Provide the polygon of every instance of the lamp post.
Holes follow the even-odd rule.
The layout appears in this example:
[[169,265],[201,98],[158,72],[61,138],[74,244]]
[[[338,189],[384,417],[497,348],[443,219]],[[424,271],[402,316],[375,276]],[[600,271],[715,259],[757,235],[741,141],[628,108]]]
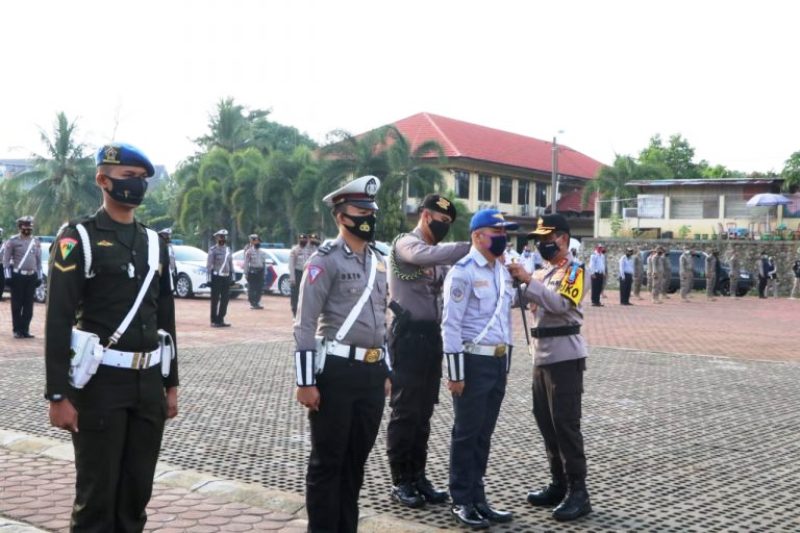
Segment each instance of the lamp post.
[[[552,161],[551,168],[552,166],[551,185],[551,214],[555,214],[557,212],[558,186],[558,151],[557,136],[554,134],[552,145]],[[559,130],[556,134],[563,134],[564,130]]]

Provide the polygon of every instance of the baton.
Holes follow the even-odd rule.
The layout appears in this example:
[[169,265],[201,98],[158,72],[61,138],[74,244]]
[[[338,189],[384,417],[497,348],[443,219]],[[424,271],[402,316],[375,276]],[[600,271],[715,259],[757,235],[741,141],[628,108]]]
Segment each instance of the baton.
[[[528,328],[526,315],[525,310],[527,306],[523,299],[523,293],[521,289],[521,282],[515,279],[513,282],[513,286],[515,286],[517,290],[518,300],[521,313],[524,331],[529,354],[533,358],[533,352],[530,337],[530,333]],[[511,263],[516,263],[516,259],[512,259]]]

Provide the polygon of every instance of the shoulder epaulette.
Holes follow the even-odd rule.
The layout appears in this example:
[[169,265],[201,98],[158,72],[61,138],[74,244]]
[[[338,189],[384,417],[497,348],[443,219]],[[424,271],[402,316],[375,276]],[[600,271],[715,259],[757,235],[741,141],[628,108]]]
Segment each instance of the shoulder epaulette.
[[326,255],[333,251],[337,246],[336,241],[331,241],[326,243],[325,243],[319,247],[316,253],[322,255]]
[[370,243],[369,246],[372,250],[381,256],[383,256],[384,255],[382,251],[374,244],[376,243]]
[[470,263],[473,260],[471,256],[468,254],[469,255],[465,256],[457,262],[456,261],[455,266],[463,267]]

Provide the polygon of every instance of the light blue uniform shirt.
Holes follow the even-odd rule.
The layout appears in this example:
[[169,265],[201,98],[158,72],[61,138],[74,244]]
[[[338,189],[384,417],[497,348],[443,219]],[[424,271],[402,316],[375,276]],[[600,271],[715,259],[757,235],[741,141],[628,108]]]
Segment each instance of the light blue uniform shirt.
[[495,313],[499,294],[504,300],[499,315],[485,336],[477,344],[482,345],[512,344],[511,319],[511,308],[514,294],[513,281],[504,264],[497,259],[492,267],[479,251],[473,247],[467,255],[455,264],[447,275],[444,285],[444,299],[442,325],[443,347],[445,353],[462,352],[464,343],[471,343],[483,330]]

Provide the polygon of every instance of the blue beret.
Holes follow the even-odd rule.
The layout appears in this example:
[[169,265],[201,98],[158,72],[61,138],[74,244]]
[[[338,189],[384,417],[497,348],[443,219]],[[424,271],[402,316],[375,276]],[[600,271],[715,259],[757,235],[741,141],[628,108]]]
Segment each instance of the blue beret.
[[96,155],[96,166],[107,165],[120,165],[140,167],[145,169],[148,177],[152,177],[155,172],[154,166],[143,152],[137,148],[129,144],[123,143],[114,143],[103,146],[99,149]]
[[516,223],[506,221],[502,213],[496,209],[485,209],[476,212],[473,216],[470,223],[470,232],[487,227],[502,227],[511,230],[515,230],[519,227]]

